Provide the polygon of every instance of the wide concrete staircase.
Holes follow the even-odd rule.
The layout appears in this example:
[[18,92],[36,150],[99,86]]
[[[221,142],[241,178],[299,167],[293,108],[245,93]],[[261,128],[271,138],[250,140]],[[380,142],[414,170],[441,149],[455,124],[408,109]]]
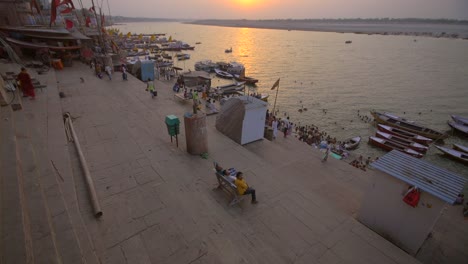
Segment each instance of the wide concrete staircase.
[[8,107],[2,107],[1,111],[0,140],[0,151],[1,161],[0,165],[1,179],[1,234],[0,263],[83,263],[77,236],[71,223],[67,208],[57,181],[59,176],[54,170],[46,152],[46,148],[38,133],[31,129],[26,113],[20,111],[14,112]]
[[[100,263],[94,252],[94,247],[83,221],[77,200],[72,170],[69,160],[69,151],[61,118],[61,109],[56,86],[48,86],[48,90],[37,94],[38,99],[33,102],[26,101],[23,105],[23,110],[13,112],[10,106],[0,107],[0,260],[0,264],[44,263],[48,264],[59,263]],[[51,73],[47,78],[55,80],[55,74]]]

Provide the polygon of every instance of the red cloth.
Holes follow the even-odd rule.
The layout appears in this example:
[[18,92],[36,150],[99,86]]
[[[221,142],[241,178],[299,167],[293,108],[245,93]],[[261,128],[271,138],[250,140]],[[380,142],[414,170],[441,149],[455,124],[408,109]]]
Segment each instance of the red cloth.
[[33,98],[35,97],[34,87],[30,76],[27,72],[22,72],[18,74],[17,79],[19,82],[20,80],[20,85],[24,95],[29,96]]
[[73,21],[66,19],[65,18],[66,25],[66,29],[69,29],[73,28],[74,24]]
[[86,17],[86,27],[90,27],[89,26],[91,22],[91,18],[90,17]]
[[412,187],[407,193],[403,199],[404,202],[413,207],[415,207],[417,206],[420,199],[420,191],[416,187]]
[[63,0],[59,5],[69,4],[72,9],[75,9],[74,5],[72,1],[73,0]]

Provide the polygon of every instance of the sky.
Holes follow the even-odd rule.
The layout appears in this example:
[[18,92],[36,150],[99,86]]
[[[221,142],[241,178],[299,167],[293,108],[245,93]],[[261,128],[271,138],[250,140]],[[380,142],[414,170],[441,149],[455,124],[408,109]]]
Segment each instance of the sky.
[[[103,11],[108,14],[107,2],[109,2],[111,15],[116,15],[136,17],[191,19],[293,19],[320,18],[382,18],[386,17],[393,18],[440,18],[468,20],[468,0],[163,0],[94,0],[96,5],[102,4]],[[91,0],[82,0],[84,7],[91,7]],[[75,4],[79,5],[78,1],[74,0]]]

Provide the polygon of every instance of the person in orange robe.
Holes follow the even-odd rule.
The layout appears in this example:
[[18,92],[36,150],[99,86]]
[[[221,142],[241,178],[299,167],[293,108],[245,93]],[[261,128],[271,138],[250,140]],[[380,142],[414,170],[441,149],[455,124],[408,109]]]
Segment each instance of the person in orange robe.
[[33,86],[31,77],[24,67],[22,67],[21,70],[22,71],[18,74],[17,79],[20,83],[20,86],[23,93],[23,97],[30,97],[31,100],[34,100],[35,98],[34,86]]

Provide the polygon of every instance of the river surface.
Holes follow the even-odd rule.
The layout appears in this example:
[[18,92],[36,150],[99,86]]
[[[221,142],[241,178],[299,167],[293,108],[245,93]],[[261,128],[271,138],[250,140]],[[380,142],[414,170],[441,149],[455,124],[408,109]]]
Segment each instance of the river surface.
[[[371,117],[369,111],[373,109],[390,112],[443,132],[451,131],[447,123],[450,113],[468,117],[468,40],[405,36],[363,35],[359,34],[220,27],[173,23],[149,23],[131,23],[114,26],[124,33],[165,33],[175,39],[184,41],[196,47],[194,51],[187,51],[191,56],[191,60],[181,61],[174,60],[174,65],[187,70],[194,70],[194,63],[199,60],[226,61],[238,61],[246,66],[246,75],[259,79],[258,86],[251,92],[269,93],[270,112],[273,106],[276,91],[269,90],[279,77],[280,83],[276,106],[280,110],[279,117],[289,116],[293,123],[305,125],[313,124],[339,140],[359,135],[364,139],[355,153],[374,158],[383,155],[385,151],[367,144],[368,137],[375,134],[376,127],[359,119],[358,113]],[[435,147],[431,147],[427,154],[423,159],[468,177],[468,166],[456,162],[441,156]],[[468,137],[460,137],[455,134],[445,141],[445,146],[450,148],[452,143],[459,143],[468,147]],[[213,76],[212,87],[227,82]],[[308,110],[301,113],[297,110],[302,106]],[[224,50],[232,47],[233,53],[225,53]],[[344,44],[349,39],[352,44]]]

